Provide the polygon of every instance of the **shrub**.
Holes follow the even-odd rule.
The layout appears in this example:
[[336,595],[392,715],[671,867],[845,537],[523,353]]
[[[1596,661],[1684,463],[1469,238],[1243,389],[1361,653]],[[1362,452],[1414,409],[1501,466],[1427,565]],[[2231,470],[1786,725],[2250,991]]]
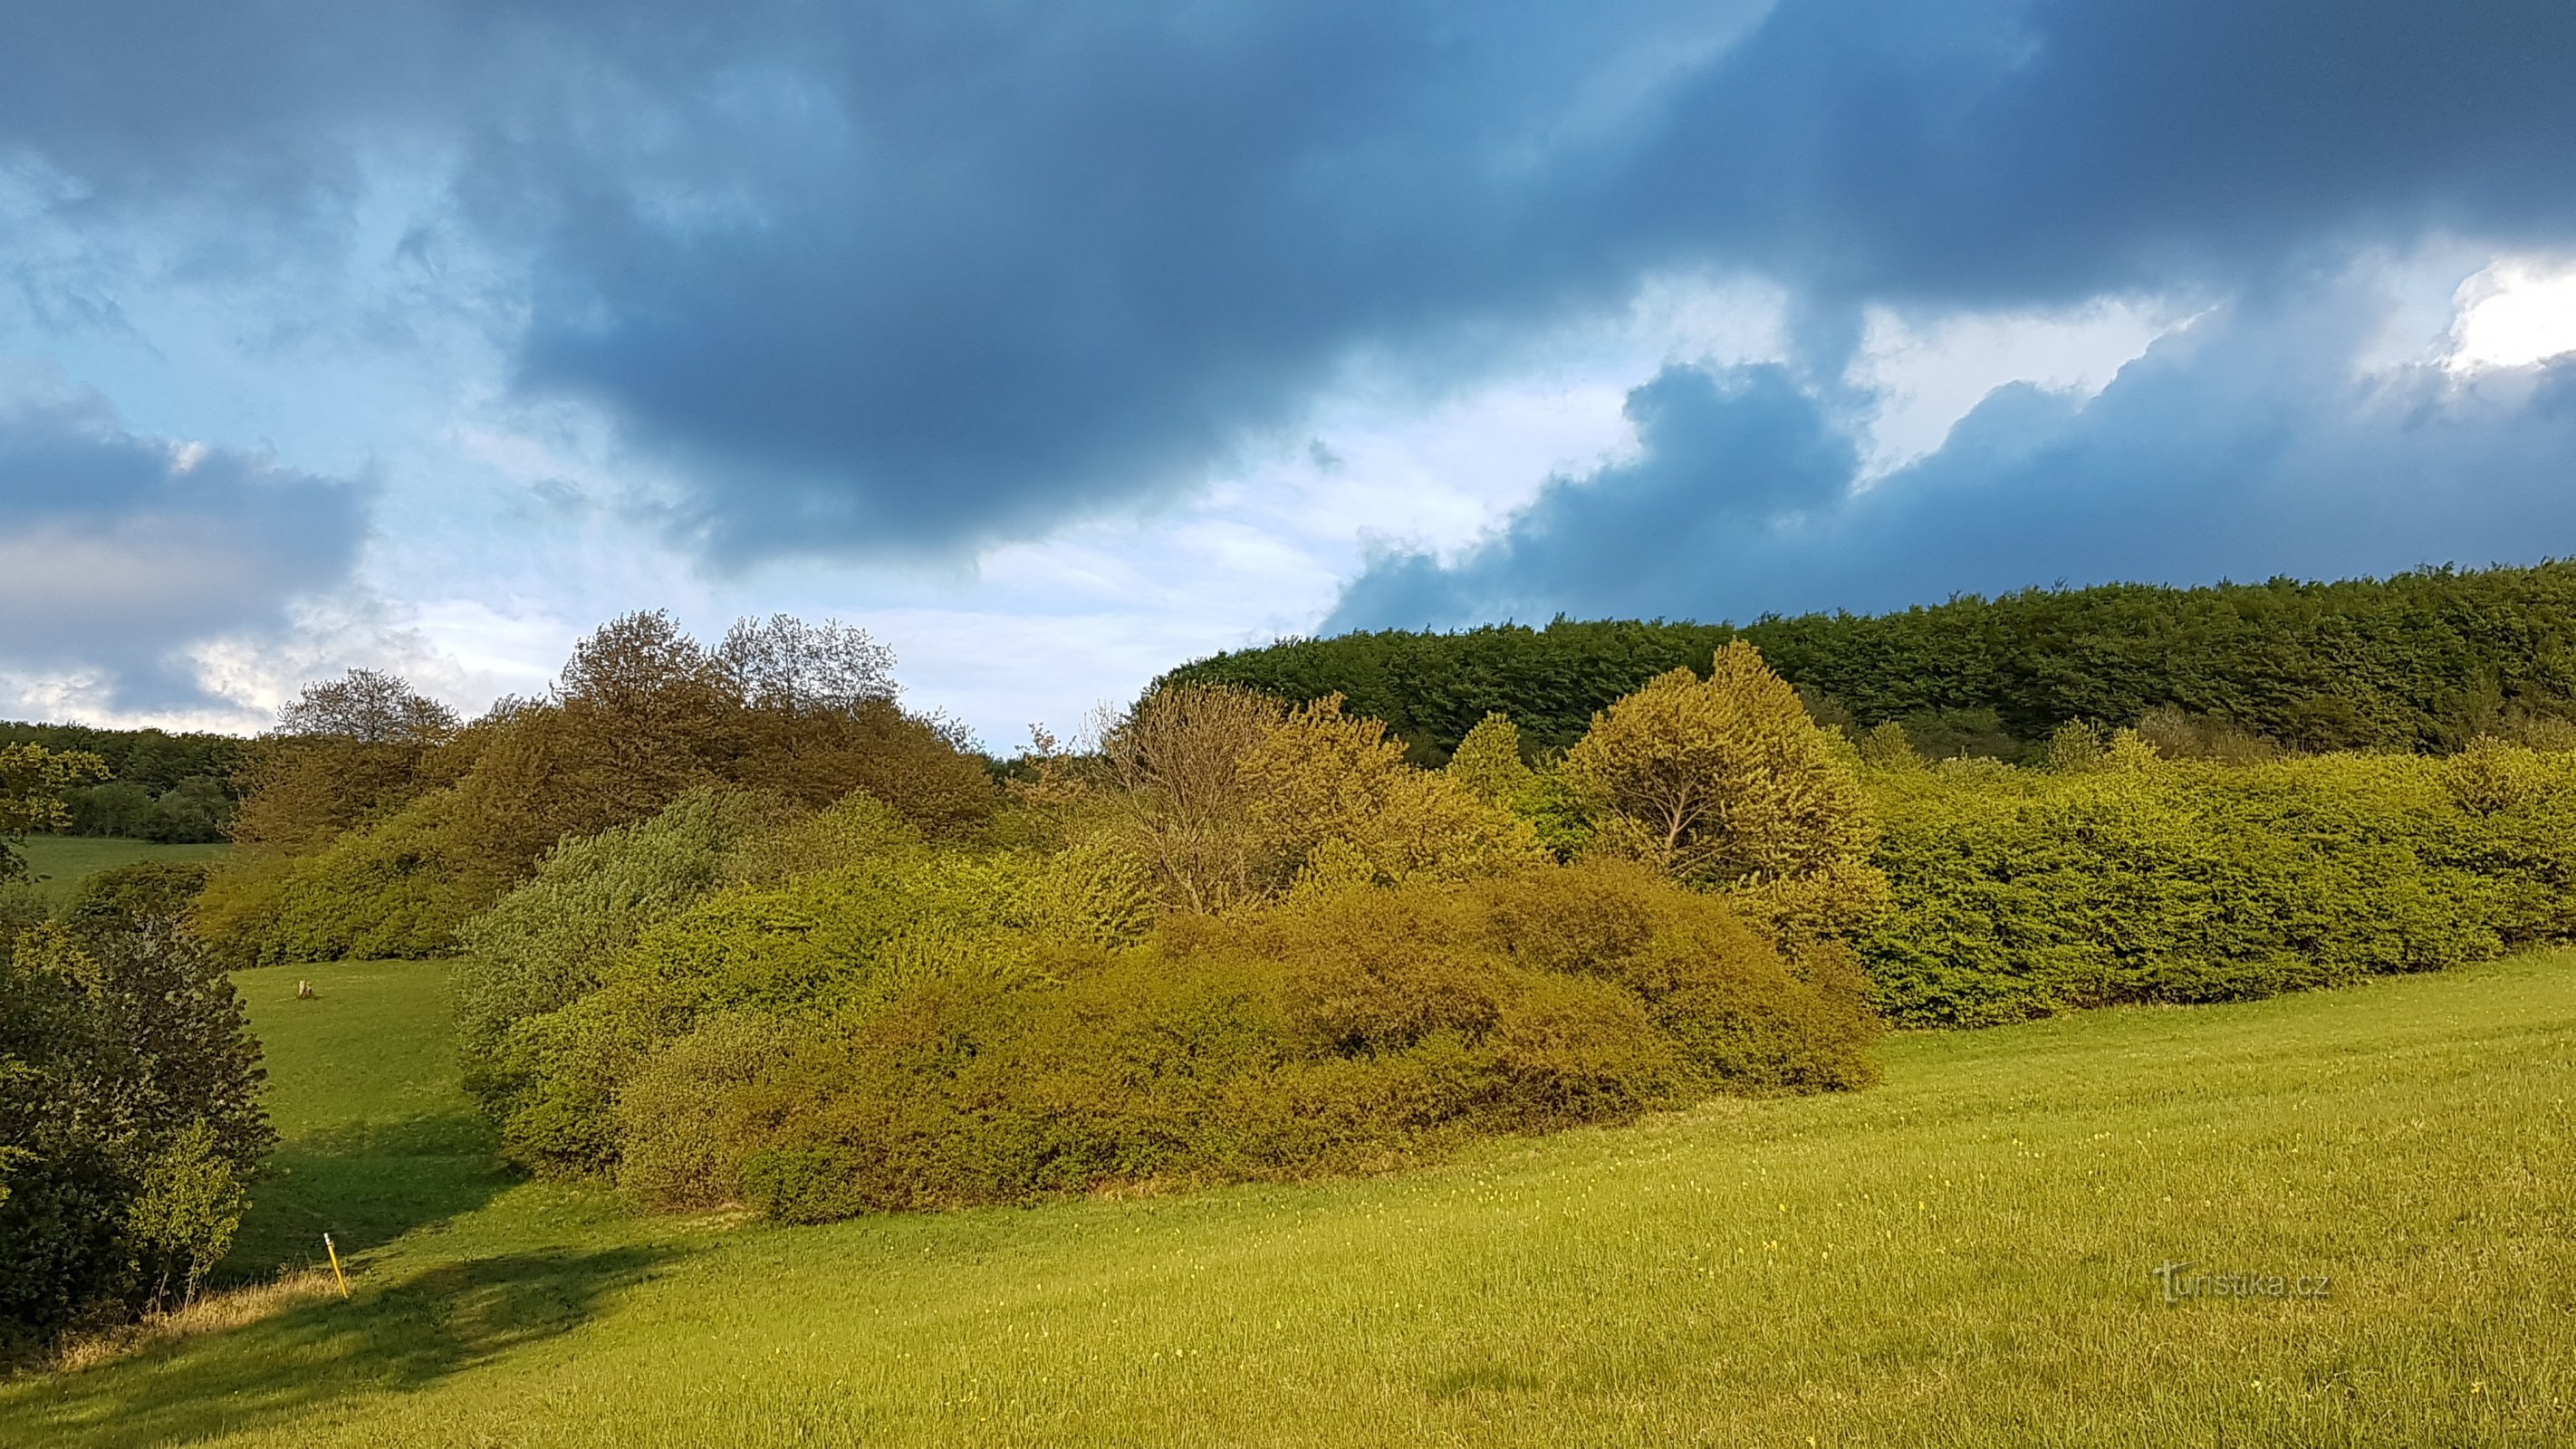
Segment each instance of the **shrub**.
[[139,861],[97,872],[82,879],[62,908],[62,918],[87,931],[122,930],[149,926],[174,927],[185,918],[210,879],[211,867],[201,862]]
[[[460,955],[455,977],[459,1043],[469,1090],[486,1099],[504,1099],[513,1089],[502,1070],[499,1049],[512,1024],[563,1007],[595,987],[601,967],[650,928],[680,913],[719,885],[730,853],[779,814],[775,804],[755,797],[703,789],[691,792],[649,820],[564,844],[542,861],[536,876],[457,931]],[[855,812],[873,823],[888,820],[882,806],[871,805],[818,817],[837,821]]]
[[1563,762],[1566,775],[1601,814],[1621,825],[1644,854],[1685,880],[1722,884],[1785,878],[1866,853],[1872,836],[1857,781],[1787,684],[1770,672],[1752,646],[1738,641],[1719,653],[1710,679],[1680,669],[1658,677],[1604,711]]
[[1870,1021],[1854,981],[1808,979],[1724,898],[1691,893],[1633,865],[1538,868],[1483,880],[1311,888],[1250,914],[1168,916],[1148,935],[1142,870],[1095,846],[1037,857],[914,850],[875,857],[775,887],[724,890],[642,934],[570,1005],[516,1022],[504,1043],[525,1090],[501,1107],[508,1150],[549,1172],[615,1171],[624,1186],[662,1207],[743,1202],[784,1221],[811,1221],[866,1210],[1017,1200],[1117,1183],[1288,1176],[1409,1161],[1470,1134],[1615,1120],[1718,1090],[1807,1090],[1866,1082]]
[[2119,1001],[2208,1001],[2347,982],[2372,973],[2441,968],[2576,931],[2576,766],[2517,746],[2485,745],[2446,761],[2405,756],[2341,755],[2232,765],[2155,761],[2114,741],[2110,769],[2070,776],[2006,769],[1873,774],[1872,789],[1887,830],[1877,858],[1893,882],[1895,912],[1858,941],[1878,1006],[1891,1020],[1918,1025],[1980,1025]]

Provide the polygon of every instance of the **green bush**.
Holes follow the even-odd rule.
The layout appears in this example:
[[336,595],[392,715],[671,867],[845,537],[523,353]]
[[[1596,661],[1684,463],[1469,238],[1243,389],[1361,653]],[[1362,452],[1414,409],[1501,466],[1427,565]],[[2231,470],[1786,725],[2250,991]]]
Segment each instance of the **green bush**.
[[0,1360],[80,1322],[111,1322],[140,1308],[164,1286],[187,1289],[220,1252],[240,1209],[240,1192],[274,1142],[257,1096],[263,1075],[239,997],[224,972],[188,939],[150,921],[107,928],[47,923],[21,933],[0,963],[0,1250]]
[[193,927],[236,967],[342,959],[411,958],[445,954],[459,925],[496,901],[510,883],[507,868],[464,849],[449,826],[458,801],[453,791],[420,796],[374,828],[350,831],[314,854],[292,856],[258,853],[239,858],[213,874],[194,912]]
[[2447,761],[2400,755],[2334,755],[2242,765],[2152,761],[2070,775],[1994,767],[1873,771],[1870,786],[1886,831],[1876,859],[1891,879],[1896,909],[1858,941],[1878,1008],[1895,1023],[1979,1026],[2112,1002],[2220,1000],[2347,982],[2369,974],[2442,968],[2576,931],[2576,757],[2486,743]]
[[211,867],[204,862],[146,860],[102,870],[81,879],[62,909],[62,918],[86,930],[115,930],[155,924],[171,927],[185,919],[209,879]]
[[777,815],[777,807],[757,798],[702,788],[691,792],[649,820],[564,844],[545,858],[534,877],[457,931],[460,956],[455,975],[459,1040],[469,1090],[491,1102],[506,1098],[513,1090],[501,1063],[501,1045],[514,1023],[564,1006],[595,988],[600,967],[649,929],[688,908],[719,885],[732,852]]

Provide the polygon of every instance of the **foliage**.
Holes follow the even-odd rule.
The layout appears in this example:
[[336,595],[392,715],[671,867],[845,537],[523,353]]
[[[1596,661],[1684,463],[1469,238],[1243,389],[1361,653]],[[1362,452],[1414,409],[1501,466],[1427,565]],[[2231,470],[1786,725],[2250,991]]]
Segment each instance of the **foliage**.
[[1871,832],[1857,783],[1785,682],[1767,669],[1757,651],[1738,640],[1719,655],[1707,680],[1683,669],[1667,673],[1610,706],[1564,760],[1563,769],[1577,793],[1651,860],[1685,880],[1715,884],[1752,884],[1804,875],[1867,852]]
[[198,915],[198,927],[239,963],[441,953],[452,946],[456,928],[525,878],[556,845],[645,819],[695,789],[748,789],[810,810],[861,790],[934,835],[971,832],[991,815],[994,787],[949,725],[901,711],[884,676],[885,652],[856,629],[781,619],[738,625],[719,651],[702,648],[663,613],[616,619],[582,642],[545,701],[509,701],[463,729],[379,675],[348,687],[317,686],[255,755],[258,774],[235,831],[254,850],[214,879]]
[[2159,760],[2126,731],[2086,770],[2046,772],[1994,768],[1872,772],[1869,785],[1886,830],[1876,859],[1892,879],[1895,911],[1858,941],[1880,1010],[1900,1024],[1979,1025],[2122,1001],[2206,1001],[2348,982],[2366,974],[2444,968],[2520,945],[2576,936],[2576,758],[2488,742],[2447,760],[2390,755],[2337,755],[2234,766]]
[[1273,700],[1244,689],[1181,687],[1157,691],[1101,732],[1099,755],[1104,786],[1122,844],[1145,864],[1165,900],[1200,912],[1222,909],[1259,896],[1278,873],[1276,862],[1266,860],[1251,816],[1253,788],[1241,764],[1279,726],[1287,710]]
[[223,780],[193,775],[158,793],[144,785],[121,780],[67,790],[63,797],[70,816],[65,830],[74,835],[139,839],[160,843],[210,843],[227,839],[236,804]]
[[89,933],[175,928],[184,920],[211,875],[211,867],[202,861],[142,860],[96,872],[81,879],[60,912],[64,920]]
[[152,728],[114,729],[82,725],[0,722],[0,745],[33,743],[57,752],[83,753],[100,757],[115,781],[136,785],[156,794],[193,779],[228,781],[235,772],[242,740],[233,735],[192,732],[174,733]]
[[242,741],[229,735],[171,734],[157,729],[115,730],[73,725],[0,723],[0,746],[35,744],[53,751],[94,755],[106,766],[106,783],[70,786],[61,795],[72,818],[61,828],[78,835],[130,837],[167,843],[204,843],[223,839],[235,804],[231,781],[238,768]]
[[1489,711],[1508,712],[1539,754],[1572,747],[1593,714],[1672,668],[1695,667],[1738,636],[1756,645],[1781,674],[1863,729],[1899,720],[1927,753],[2023,756],[2071,719],[2132,725],[2159,711],[2180,715],[2224,750],[2458,749],[2480,734],[2559,739],[2576,713],[2576,561],[2478,571],[2433,570],[2329,584],[2285,580],[2185,589],[2129,584],[1972,597],[1875,617],[1824,613],[1731,625],[1559,620],[1540,630],[1511,624],[1440,634],[1389,631],[1300,640],[1215,656],[1169,672],[1157,685],[1240,685],[1295,703],[1340,693],[1352,712],[1385,721],[1419,763],[1440,763]]
[[1444,772],[1470,795],[1489,804],[1508,806],[1527,792],[1535,775],[1524,759],[1520,731],[1508,715],[1492,711],[1464,736],[1444,767]]
[[160,1299],[174,1275],[179,1281],[181,1304],[193,1303],[208,1272],[228,1251],[248,1203],[247,1194],[234,1165],[221,1151],[213,1128],[202,1119],[183,1128],[147,1164],[125,1224],[142,1264],[142,1277],[154,1283],[153,1298]]
[[[500,1044],[517,1021],[561,1008],[597,986],[599,969],[649,928],[689,907],[719,884],[728,853],[775,814],[775,807],[754,797],[702,789],[690,792],[648,820],[566,843],[543,860],[536,874],[459,932],[460,960],[455,979],[459,1044],[470,1090],[492,1101],[512,1090],[499,1061]],[[879,807],[834,813],[833,820],[863,812],[874,824],[888,815]],[[818,833],[810,824],[797,837],[802,844]]]
[[190,940],[159,921],[105,930],[46,923],[19,934],[0,970],[0,1229],[0,1339],[41,1340],[72,1322],[131,1312],[151,1294],[144,1259],[156,1253],[182,1251],[193,1269],[202,1254],[220,1250],[218,1228],[237,1211],[233,1189],[250,1177],[272,1140],[258,1101],[260,1055],[231,982]]
[[1155,920],[1147,866],[1104,840],[1052,853],[969,854],[912,841],[817,874],[720,891],[637,935],[576,1001],[511,1023],[498,1048],[511,1090],[488,1098],[513,1156],[551,1173],[615,1172],[630,1189],[669,1207],[746,1202],[781,1220],[812,1221],[869,1209],[1024,1199],[1116,1182],[1282,1176],[1400,1161],[1478,1133],[1615,1119],[1713,1091],[1815,1090],[1866,1081],[1868,1020],[1855,977],[1820,978],[1792,965],[1724,899],[1686,892],[1632,866],[1524,867],[1465,881],[1417,871],[1400,884],[1319,883],[1225,916],[1183,911]]
[[1098,782],[1111,838],[1143,864],[1168,906],[1214,913],[1276,898],[1297,882],[1394,884],[1417,878],[1459,879],[1523,868],[1542,858],[1538,838],[1506,809],[1481,799],[1450,775],[1413,768],[1379,721],[1350,718],[1332,697],[1290,710],[1247,690],[1181,688],[1152,695],[1103,731]]
[[62,798],[66,790],[85,781],[104,778],[107,766],[97,756],[78,752],[58,752],[31,742],[0,745],[0,882],[24,872],[23,862],[8,847],[8,841],[31,833],[59,829],[71,818]]
[[278,727],[242,748],[238,773],[245,795],[231,825],[234,840],[290,855],[324,850],[344,832],[385,818],[435,785],[431,757],[457,739],[461,726],[451,710],[415,692],[401,679],[374,670],[352,669],[341,678],[308,685],[280,711]]

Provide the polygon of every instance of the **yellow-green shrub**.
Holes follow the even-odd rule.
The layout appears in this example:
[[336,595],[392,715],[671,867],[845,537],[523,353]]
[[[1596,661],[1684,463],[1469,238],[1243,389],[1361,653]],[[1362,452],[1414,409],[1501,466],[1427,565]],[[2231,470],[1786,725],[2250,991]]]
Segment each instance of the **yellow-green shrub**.
[[507,1039],[525,1090],[505,1107],[504,1142],[516,1157],[552,1171],[613,1171],[648,1201],[685,1208],[739,1200],[784,1220],[811,1221],[863,1210],[1022,1200],[1112,1183],[1290,1176],[1403,1162],[1472,1134],[1614,1120],[1718,1090],[1801,1090],[1866,1082],[1869,1019],[1853,981],[1809,979],[1721,897],[1694,894],[1635,866],[1548,867],[1483,881],[1321,889],[1233,918],[1175,914],[1147,939],[1124,910],[1145,885],[1121,857],[1075,850],[1048,857],[925,855],[857,863],[775,889],[724,891],[641,935],[578,1001],[514,1025]]

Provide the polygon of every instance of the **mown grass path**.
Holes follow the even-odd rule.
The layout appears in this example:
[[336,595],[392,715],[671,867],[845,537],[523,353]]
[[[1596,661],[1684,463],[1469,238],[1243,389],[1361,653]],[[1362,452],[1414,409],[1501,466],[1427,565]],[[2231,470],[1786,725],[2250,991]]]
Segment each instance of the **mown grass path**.
[[[437,966],[321,968],[317,1003],[246,977],[272,1056],[297,1187],[260,1229],[284,1235],[326,1216],[379,1224],[351,1302],[311,1301],[254,1325],[83,1373],[0,1386],[0,1444],[361,1445],[1354,1444],[2567,1445],[2576,1434],[2576,956],[2561,954],[2239,1006],[2111,1011],[1989,1032],[1894,1039],[1883,1088],[1832,1099],[1717,1104],[1632,1127],[1485,1146],[1449,1166],[1397,1177],[774,1229],[637,1217],[604,1194],[501,1182],[470,1155],[445,1053]],[[2186,1259],[2195,1274],[2328,1278],[2328,1297],[2162,1300],[2153,1268]]]

